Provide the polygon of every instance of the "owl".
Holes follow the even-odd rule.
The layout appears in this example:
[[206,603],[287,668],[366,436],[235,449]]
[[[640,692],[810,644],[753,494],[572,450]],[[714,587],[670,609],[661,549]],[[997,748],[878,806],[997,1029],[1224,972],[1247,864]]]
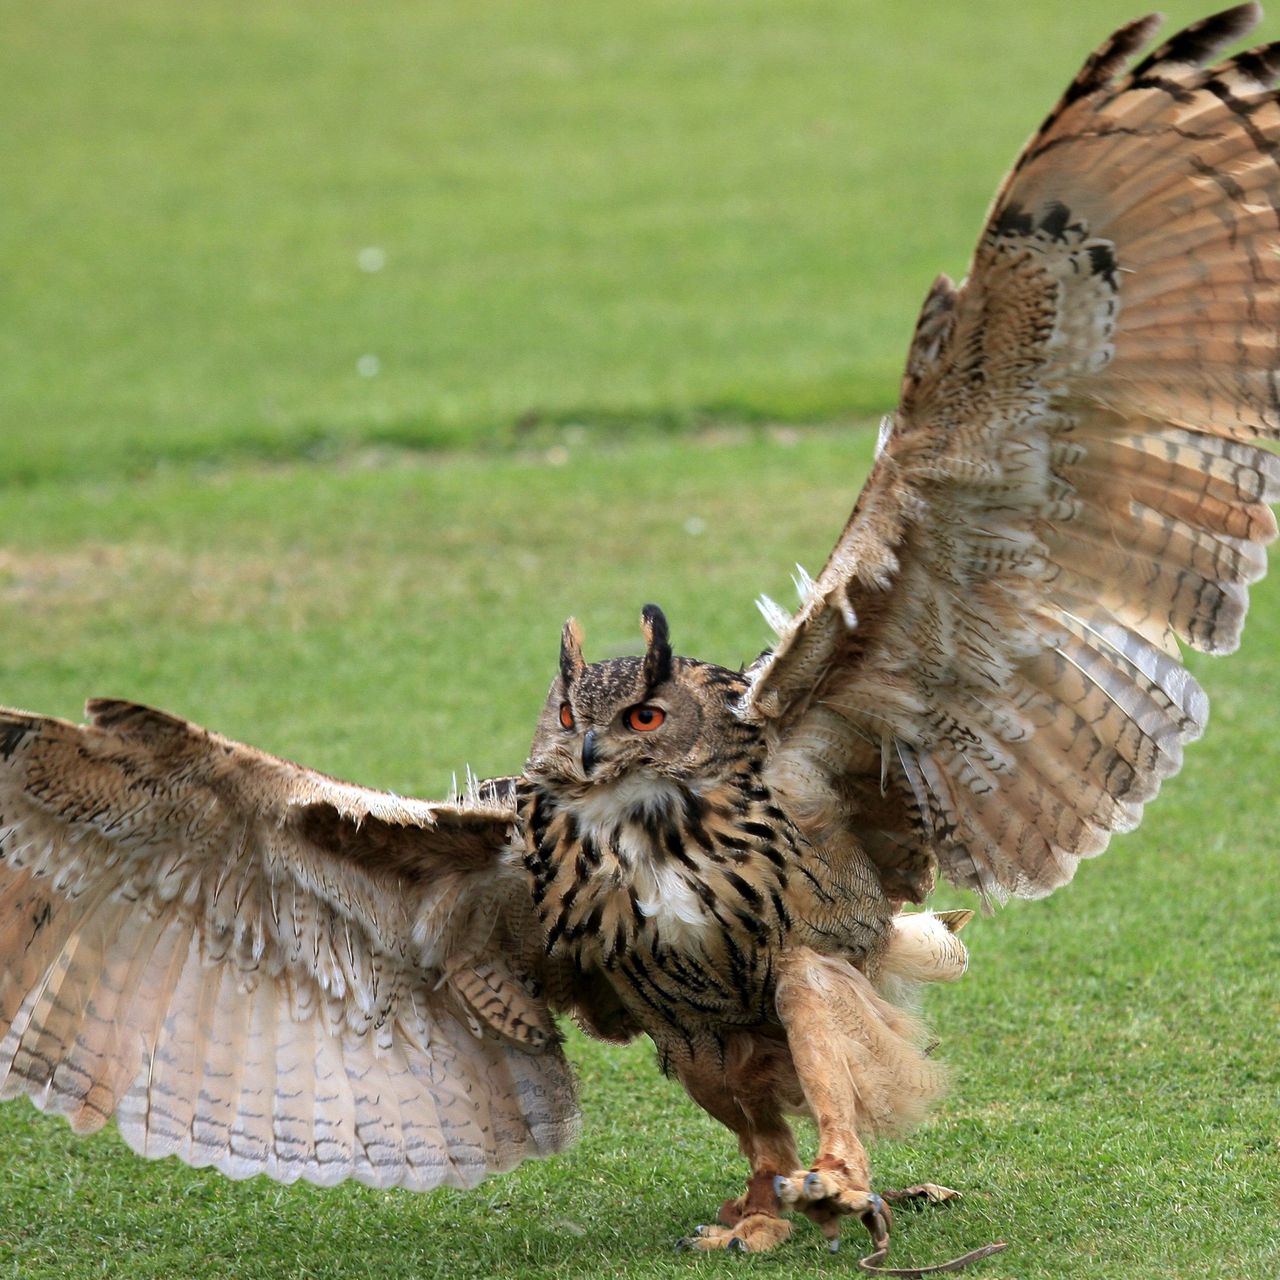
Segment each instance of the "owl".
[[[876,1190],[863,1141],[917,1122],[943,1080],[915,1010],[923,985],[961,978],[968,958],[959,933],[973,913],[927,909],[940,875],[986,903],[1049,894],[1139,818],[1206,723],[1206,695],[1181,664],[1182,645],[1215,654],[1233,650],[1276,523],[1280,460],[1251,441],[1280,434],[1280,44],[1214,61],[1260,17],[1247,4],[1197,23],[1143,56],[1157,19],[1128,24],[1093,54],[1018,158],[994,201],[964,282],[939,277],[927,295],[908,355],[898,408],[881,426],[875,465],[829,558],[794,614],[762,601],[777,641],[743,671],[677,655],[663,611],[642,607],[640,655],[592,662],[571,619],[523,770],[437,804],[352,786],[132,702],[91,700],[85,726],[19,711],[0,712],[0,1088],[91,1132],[112,1117],[137,1153],[285,1181],[460,1188],[571,1144],[580,1120],[558,1018],[607,1041],[652,1040],[662,1070],[735,1136],[748,1168],[745,1190],[685,1242],[692,1250],[771,1250],[807,1217],[833,1247],[850,1217],[870,1232],[872,1270],[887,1256],[894,1194],[946,1198],[945,1187]],[[816,1152],[801,1156],[788,1116],[816,1120]]]

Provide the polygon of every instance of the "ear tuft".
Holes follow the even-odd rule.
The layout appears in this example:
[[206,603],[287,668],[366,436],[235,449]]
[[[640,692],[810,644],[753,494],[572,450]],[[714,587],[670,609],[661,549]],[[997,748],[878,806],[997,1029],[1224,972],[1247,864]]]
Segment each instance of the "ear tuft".
[[586,665],[582,650],[583,637],[581,629],[575,618],[571,617],[566,621],[562,630],[559,662],[561,675],[566,688],[578,677]]
[[672,671],[672,651],[669,639],[668,625],[664,613],[656,604],[646,604],[642,610],[641,621],[646,644],[646,652],[644,658],[644,677],[647,690],[651,690],[669,679]]

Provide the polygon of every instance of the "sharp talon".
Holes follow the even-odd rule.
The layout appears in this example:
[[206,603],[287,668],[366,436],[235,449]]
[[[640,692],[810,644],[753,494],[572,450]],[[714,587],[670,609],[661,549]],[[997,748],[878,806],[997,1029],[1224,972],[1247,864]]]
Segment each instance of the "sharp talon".
[[872,1239],[873,1249],[887,1252],[890,1238],[892,1217],[880,1196],[873,1192],[869,1192],[868,1197],[872,1204],[861,1216],[861,1222]]

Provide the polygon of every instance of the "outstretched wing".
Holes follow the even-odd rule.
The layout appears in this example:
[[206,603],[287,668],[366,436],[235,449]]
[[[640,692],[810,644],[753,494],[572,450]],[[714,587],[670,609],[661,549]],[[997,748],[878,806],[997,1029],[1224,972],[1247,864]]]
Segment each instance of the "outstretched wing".
[[1124,65],[1156,28],[1156,18],[1126,26],[1092,56],[1020,157],[997,197],[965,283],[939,279],[926,300],[909,356],[899,409],[883,428],[876,463],[846,529],[795,618],[778,618],[779,644],[753,667],[748,712],[764,717],[775,746],[773,781],[821,838],[857,836],[895,897],[921,900],[939,864],[949,879],[992,896],[1045,894],[1070,879],[1080,858],[1101,853],[1112,832],[1131,828],[1206,722],[1206,697],[1181,665],[1179,642],[1216,654],[1236,647],[1247,606],[1246,585],[1262,575],[1280,487],[1278,459],[1246,441],[1280,432],[1280,105],[1272,88],[1280,67],[1280,45],[1263,46],[1206,70],[1204,64],[1255,24],[1260,10],[1246,4],[1186,29],[1125,73]]
[[0,717],[0,1096],[30,1095],[39,1108],[64,1114],[78,1131],[96,1130],[114,1113],[126,1142],[145,1156],[170,1155],[241,1178],[257,1173],[329,1184],[351,1177],[378,1186],[472,1186],[487,1174],[562,1148],[576,1131],[577,1111],[572,1077],[536,985],[541,948],[523,873],[508,851],[516,818],[510,789],[490,785],[462,804],[434,805],[350,786],[212,734],[177,718],[126,702],[94,701],[88,727],[10,710]]

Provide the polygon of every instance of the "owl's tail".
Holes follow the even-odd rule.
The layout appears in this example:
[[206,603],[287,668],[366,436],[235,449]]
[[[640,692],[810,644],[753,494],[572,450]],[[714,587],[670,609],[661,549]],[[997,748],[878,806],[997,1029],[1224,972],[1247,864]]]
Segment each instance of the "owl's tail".
[[916,984],[938,981],[955,981],[965,974],[968,963],[968,950],[957,934],[975,915],[971,910],[959,910],[937,913],[927,911],[899,914],[893,918],[889,943],[882,961],[881,976],[898,982]]

